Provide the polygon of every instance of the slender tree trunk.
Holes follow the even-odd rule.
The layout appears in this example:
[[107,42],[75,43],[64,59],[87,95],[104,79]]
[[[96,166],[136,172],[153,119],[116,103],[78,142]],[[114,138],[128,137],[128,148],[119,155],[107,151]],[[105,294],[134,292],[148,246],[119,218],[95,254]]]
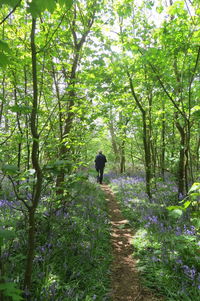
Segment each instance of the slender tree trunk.
[[29,226],[28,235],[28,241],[27,260],[25,273],[24,282],[24,290],[30,291],[31,285],[32,274],[33,266],[34,255],[35,247],[35,237],[36,233],[35,226],[35,214],[36,208],[32,207],[29,209],[28,216],[28,228]]
[[[74,104],[75,92],[75,90],[71,90],[69,93],[69,105],[68,112],[67,116],[65,120],[65,124],[63,132],[63,138],[68,138],[69,135],[72,127],[72,124],[74,116],[74,112],[72,112],[72,108]],[[56,191],[57,195],[62,195],[64,191],[63,185],[66,171],[66,167],[63,167],[56,179]],[[67,154],[69,154],[68,157],[70,156],[70,150],[67,148],[66,147],[64,142],[62,140],[61,143],[59,157],[61,160],[65,160],[67,158]],[[71,169],[69,166],[69,170]]]
[[115,165],[118,166],[119,162],[119,153],[117,145],[115,132],[114,130],[112,116],[110,118],[109,127],[111,138],[112,146],[115,157]]
[[[18,149],[17,160],[17,164],[18,170],[20,173],[21,167],[21,161],[22,145],[22,141],[23,133],[20,122],[20,114],[17,110],[16,116],[18,129],[19,135]],[[14,85],[15,85],[14,89],[14,93],[15,105],[18,105],[17,90],[17,86],[16,79]],[[20,183],[20,181],[18,181],[18,187]],[[15,78],[15,73],[14,76]]]
[[129,121],[129,119],[123,116],[122,112],[120,112],[119,117],[120,122],[122,127],[120,130],[121,130],[121,135],[120,152],[120,173],[124,173],[125,171],[125,151],[126,137],[127,125]]
[[3,72],[2,85],[2,97],[0,109],[0,125],[1,125],[3,113],[4,104],[5,94],[5,75]]
[[150,153],[149,156],[151,163],[150,161],[151,169],[151,178],[156,176],[156,154],[155,139],[153,139],[152,119],[152,113],[151,115],[152,105],[152,91],[148,91],[148,102],[149,100],[148,109],[148,127],[146,124],[147,134],[147,144],[148,144],[150,149],[149,152]]
[[185,127],[181,126],[178,120],[177,119],[176,124],[177,128],[179,131],[181,139],[180,142],[179,160],[178,177],[178,196],[181,197],[185,195],[187,191],[186,186],[187,179],[186,168],[186,155],[185,157],[186,151],[186,138]]
[[120,158],[121,156],[120,161],[120,173],[124,173],[125,171],[125,140],[124,138],[121,144],[121,154]]
[[[30,169],[30,154],[31,150],[30,150],[29,133],[29,116],[27,113],[25,116],[25,127],[26,143],[27,154],[27,158],[26,163],[27,161],[26,169]],[[25,98],[27,97],[28,93],[27,85],[28,81],[27,74],[27,68],[25,65],[24,70],[24,90]],[[28,103],[27,104],[28,106]]]
[[[3,263],[1,255],[2,255],[2,249],[0,244],[0,284],[4,283],[5,282],[4,279],[4,270]],[[3,301],[4,301],[4,298],[3,293],[4,292],[0,291],[0,300]]]
[[162,144],[161,149],[162,149],[161,152],[161,173],[163,181],[164,181],[165,175],[165,149],[166,145],[165,138],[166,127],[165,114],[165,105],[163,102],[163,106],[162,123],[161,140],[161,146]]
[[52,63],[52,67],[53,77],[56,93],[57,98],[58,102],[59,112],[59,122],[60,136],[60,140],[62,143],[63,135],[63,120],[62,122],[63,118],[62,109],[60,96],[60,92],[58,82],[56,77],[56,73],[55,68],[53,62]]
[[25,271],[24,284],[24,290],[30,291],[31,287],[31,283],[33,264],[35,244],[35,237],[36,233],[35,224],[35,215],[38,204],[40,199],[42,186],[42,172],[39,163],[39,137],[37,129],[38,115],[38,96],[37,73],[37,67],[36,48],[35,41],[36,19],[34,18],[32,19],[31,42],[32,64],[32,70],[33,92],[33,97],[31,117],[31,131],[33,143],[32,144],[32,151],[31,156],[33,169],[35,169],[35,177],[36,177],[32,195],[32,204],[29,210],[29,221],[28,242],[28,246],[27,259]]
[[174,158],[174,152],[176,148],[175,147],[176,144],[175,139],[175,120],[173,119],[172,134],[172,146],[171,153],[171,157]]
[[147,121],[146,112],[144,108],[142,106],[135,92],[133,84],[132,79],[129,72],[127,70],[127,75],[129,80],[131,92],[140,111],[142,115],[143,129],[143,141],[145,157],[145,164],[146,184],[146,191],[149,198],[150,200],[151,198],[151,181],[152,177],[151,166],[151,153],[149,135],[149,130],[147,125]]
[[[2,76],[2,87],[1,85],[2,91],[2,96],[0,110],[0,126],[1,126],[3,114],[4,103],[5,95],[5,82],[6,76],[4,71],[1,73],[3,73]],[[2,39],[4,39],[4,37],[5,27],[3,23],[2,30]]]
[[130,150],[131,158],[132,165],[132,169],[133,171],[135,166],[134,162],[133,149],[133,142],[131,138],[131,148]]
[[151,166],[151,153],[149,140],[148,135],[147,125],[146,118],[146,112],[144,111],[142,112],[143,126],[143,140],[145,156],[145,161],[146,179],[146,191],[149,198],[151,199],[151,181],[152,177]]
[[[198,171],[200,166],[200,155],[199,157],[200,149],[200,134],[197,134],[197,138],[196,153],[196,161],[197,159],[196,167],[196,171]],[[200,125],[199,123],[199,127],[200,129]]]

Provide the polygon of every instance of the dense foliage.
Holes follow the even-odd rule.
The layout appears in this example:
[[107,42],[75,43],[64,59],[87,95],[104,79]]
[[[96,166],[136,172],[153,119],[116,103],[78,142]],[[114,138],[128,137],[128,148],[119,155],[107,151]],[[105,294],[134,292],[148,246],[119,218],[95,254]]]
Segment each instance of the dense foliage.
[[[200,123],[199,88],[200,30],[200,8],[198,0],[141,1],[127,0],[0,0],[0,189],[0,228],[0,299],[5,300],[21,300],[22,296],[28,300],[34,290],[36,301],[42,293],[48,300],[54,292],[57,301],[65,291],[67,299],[71,293],[77,300],[89,300],[95,296],[97,288],[100,300],[106,299],[108,258],[96,269],[102,244],[102,254],[106,253],[108,228],[104,224],[103,206],[99,206],[99,194],[93,195],[93,187],[84,177],[96,175],[92,172],[96,152],[102,148],[108,159],[107,168],[119,173],[144,171],[143,193],[148,195],[139,203],[159,211],[164,228],[171,227],[163,221],[168,213],[170,218],[166,221],[172,225],[167,242],[170,246],[176,242],[178,250],[186,243],[189,255],[185,257],[176,272],[184,272],[184,265],[192,269],[195,263],[187,258],[196,252],[195,246],[190,248],[192,239],[181,235],[177,238],[173,232],[176,227],[189,232],[198,219],[199,175]],[[169,202],[162,202],[162,209],[154,204],[155,196],[167,184],[168,174],[174,178],[175,192],[170,185]],[[84,261],[85,255],[89,257],[87,264],[80,267],[78,263]],[[66,275],[62,265],[63,261],[69,267]],[[93,275],[97,272],[105,276],[104,280]],[[130,193],[134,195],[138,189],[136,184]],[[157,230],[153,222],[151,232],[157,234]],[[193,292],[197,296],[196,277]],[[144,216],[135,209],[133,215]],[[99,246],[92,245],[96,239],[100,242]],[[100,231],[90,231],[99,225]],[[180,220],[172,218],[180,213]],[[158,272],[160,260],[155,262]],[[187,216],[192,207],[192,217]],[[85,215],[90,220],[82,222]],[[92,288],[89,292],[85,282]],[[43,281],[38,281],[39,272]],[[173,256],[171,263],[179,257]],[[63,224],[67,231],[62,233]],[[59,234],[60,240],[55,240]],[[159,241],[159,247],[164,241]],[[101,213],[97,219],[99,209]]]

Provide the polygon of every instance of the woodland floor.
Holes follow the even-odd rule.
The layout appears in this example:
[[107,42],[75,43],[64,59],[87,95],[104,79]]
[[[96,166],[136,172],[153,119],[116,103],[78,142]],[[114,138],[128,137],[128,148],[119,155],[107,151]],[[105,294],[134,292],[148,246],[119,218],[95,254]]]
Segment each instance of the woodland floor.
[[111,189],[106,185],[100,185],[105,193],[107,198],[108,204],[109,215],[112,227],[111,236],[112,243],[113,261],[111,271],[111,287],[112,285],[111,297],[112,301],[160,301],[164,299],[155,296],[149,289],[142,287],[140,282],[139,273],[136,267],[136,262],[133,257],[134,250],[132,245],[131,240],[134,235],[133,230],[129,227],[128,220],[124,219],[121,212],[118,204]]

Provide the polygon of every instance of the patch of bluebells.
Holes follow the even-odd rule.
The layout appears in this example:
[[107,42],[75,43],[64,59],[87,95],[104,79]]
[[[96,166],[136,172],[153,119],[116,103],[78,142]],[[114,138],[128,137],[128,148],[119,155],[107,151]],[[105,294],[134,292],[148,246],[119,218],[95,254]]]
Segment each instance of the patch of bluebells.
[[186,235],[188,235],[192,236],[196,234],[196,230],[194,226],[192,225],[191,224],[188,228],[185,224],[184,227],[184,231],[182,232]]
[[0,208],[12,208],[15,204],[16,206],[16,202],[5,200],[0,200]]
[[194,280],[197,272],[195,268],[194,267],[190,268],[189,266],[185,265],[183,265],[182,268],[184,272],[184,273],[189,279]]
[[[175,182],[171,181],[157,183],[157,188],[152,190],[152,200],[149,200],[145,192],[145,183],[144,178],[122,176],[115,179],[111,179],[111,184],[118,187],[118,196],[124,206],[130,208],[130,214],[131,210],[136,217],[136,219],[147,231],[147,235],[150,241],[155,241],[160,244],[160,257],[155,254],[152,255],[153,249],[149,248],[149,254],[145,255],[155,264],[166,265],[168,269],[171,266],[173,270],[177,272],[176,278],[180,277],[180,285],[183,288],[179,290],[186,295],[189,294],[190,287],[200,290],[200,272],[198,269],[197,256],[194,256],[194,252],[198,252],[197,248],[200,245],[198,232],[194,225],[191,224],[190,215],[190,209],[186,210],[181,216],[174,221],[168,218],[168,212],[166,207],[170,205],[177,205],[177,198],[178,190]],[[188,255],[184,255],[184,260],[177,258],[177,254],[181,254],[183,249],[185,248],[185,244],[189,244],[187,250]],[[175,241],[175,237],[180,237],[180,240]],[[186,239],[192,236],[192,240]]]
[[12,211],[14,212],[16,208],[18,209],[22,208],[23,204],[22,202],[17,200],[13,200],[13,197],[12,200],[2,199],[0,201],[0,206],[1,210],[7,210]]
[[198,269],[193,266],[195,265],[191,266],[191,267],[186,264],[184,264],[183,260],[181,258],[177,258],[175,261],[176,263],[176,267],[175,265],[174,270],[179,271],[177,270],[182,270],[182,271],[186,277],[189,282],[193,287],[196,286],[199,291],[200,289],[200,272],[198,272]]
[[[5,224],[7,225],[11,224],[7,221],[9,221],[9,216],[12,215],[13,219],[15,216],[19,216],[20,213],[22,216],[22,206],[23,206],[22,202],[16,200],[12,200],[2,199],[0,201],[0,221]],[[21,213],[18,212],[21,211]]]
[[147,221],[147,225],[146,223],[145,227],[149,227],[151,225],[158,224],[159,220],[158,222],[158,217],[153,215],[154,216],[149,216],[143,217],[145,218],[143,219]]
[[0,207],[3,207],[8,205],[7,202],[9,201],[5,200],[0,200]]
[[[45,211],[42,213],[45,215],[45,219],[50,219],[51,223],[50,225],[56,225],[56,232],[52,228],[49,235],[43,239],[43,235],[41,230],[41,239],[43,243],[37,247],[35,261],[34,261],[38,269],[46,265],[52,258],[57,261],[57,267],[54,267],[54,274],[58,266],[57,274],[69,272],[69,273],[73,272],[73,283],[77,278],[77,283],[81,283],[83,276],[88,278],[88,271],[92,265],[94,268],[102,266],[97,263],[99,254],[103,254],[102,252],[103,244],[101,243],[101,251],[95,254],[96,251],[100,242],[105,241],[105,229],[109,224],[106,211],[102,209],[102,204],[97,201],[98,190],[95,193],[93,185],[93,192],[89,193],[85,189],[77,195],[75,194],[72,200],[68,202],[66,207],[59,205],[59,209],[52,211],[51,204],[50,202],[45,205]],[[53,281],[47,291],[42,290],[42,298],[48,300],[52,300],[51,298],[58,300],[64,300],[59,298],[59,294],[65,295],[71,299],[69,300],[75,300],[77,291],[79,296],[76,300],[81,300],[85,299],[83,291],[78,292],[78,288],[70,293],[71,289],[64,291],[62,289],[59,280],[57,286]],[[84,266],[86,266],[86,272],[84,272]]]

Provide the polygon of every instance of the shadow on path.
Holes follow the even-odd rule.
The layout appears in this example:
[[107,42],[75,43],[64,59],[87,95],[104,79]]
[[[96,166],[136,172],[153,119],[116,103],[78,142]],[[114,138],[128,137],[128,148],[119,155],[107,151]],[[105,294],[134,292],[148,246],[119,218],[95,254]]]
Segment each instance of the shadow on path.
[[134,234],[128,224],[128,220],[124,219],[122,215],[117,202],[114,197],[112,190],[106,185],[101,185],[102,190],[105,192],[107,199],[108,203],[109,217],[111,222],[112,228],[111,236],[112,244],[113,260],[111,273],[112,290],[111,295],[112,301],[160,301],[164,299],[159,299],[149,290],[145,288],[140,285],[139,274],[136,267],[136,262],[132,256],[133,252],[133,248],[131,244],[131,240]]

